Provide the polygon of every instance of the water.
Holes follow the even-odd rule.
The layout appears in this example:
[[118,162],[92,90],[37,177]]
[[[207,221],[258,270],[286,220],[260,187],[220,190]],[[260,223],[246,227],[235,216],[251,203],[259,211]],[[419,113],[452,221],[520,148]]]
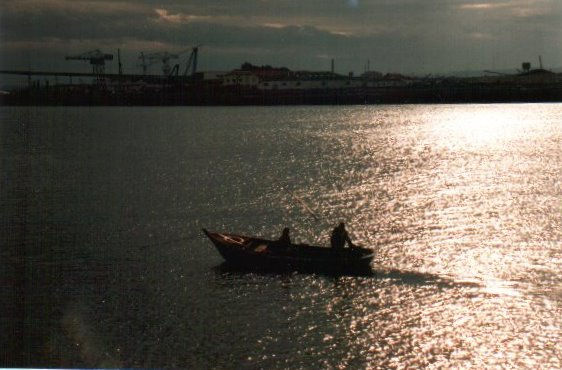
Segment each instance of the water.
[[[190,108],[1,108],[3,236],[2,261],[2,366],[253,368],[338,367],[367,368],[473,367],[561,368],[562,360],[562,104],[519,104],[511,105],[420,105],[394,106]],[[340,220],[346,221],[354,242],[376,249],[375,277],[332,277],[316,275],[239,273],[223,266],[221,257],[199,230],[203,228],[276,238],[287,225],[295,240],[327,245],[329,230]],[[304,200],[321,220],[317,222],[292,194]]]

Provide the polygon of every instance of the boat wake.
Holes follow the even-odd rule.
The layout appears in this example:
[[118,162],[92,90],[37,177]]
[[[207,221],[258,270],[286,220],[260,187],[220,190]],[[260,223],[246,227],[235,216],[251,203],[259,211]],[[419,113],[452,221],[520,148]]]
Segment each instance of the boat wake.
[[392,280],[395,284],[414,285],[433,285],[442,288],[467,287],[472,288],[485,288],[486,284],[477,281],[469,280],[459,280],[452,277],[429,273],[391,268],[378,267],[358,274],[341,274],[322,272],[301,272],[281,270],[276,271],[267,269],[263,270],[236,265],[226,262],[219,264],[212,269],[219,275],[231,276],[235,275],[242,276],[248,274],[252,274],[266,276],[271,276],[310,275],[314,275],[330,277],[339,277],[348,276],[360,278],[369,278],[381,280]]
[[459,280],[449,276],[430,273],[392,268],[379,267],[373,269],[373,276],[375,276],[379,279],[390,279],[400,284],[415,285],[436,285],[440,287],[467,287],[480,288],[484,287],[484,284],[471,280]]

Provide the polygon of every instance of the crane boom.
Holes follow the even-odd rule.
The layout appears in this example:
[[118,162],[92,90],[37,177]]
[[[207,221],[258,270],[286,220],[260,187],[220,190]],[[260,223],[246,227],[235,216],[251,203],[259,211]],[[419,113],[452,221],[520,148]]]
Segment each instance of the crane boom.
[[89,61],[93,69],[93,73],[97,75],[101,75],[105,73],[105,60],[113,60],[113,55],[111,54],[102,53],[99,49],[89,51],[81,54],[68,56],[65,57],[65,60],[82,60]]
[[141,60],[141,65],[143,69],[143,74],[146,74],[148,67],[158,62],[162,62],[162,70],[164,75],[169,75],[171,68],[169,64],[170,59],[175,59],[179,58],[179,57],[182,52],[174,54],[167,52],[158,52],[147,54],[141,53],[139,57]]
[[191,69],[191,75],[195,75],[197,68],[197,64],[198,50],[201,45],[198,45],[194,47],[193,46],[192,51],[186,64],[186,67],[184,72],[184,76],[187,76],[190,69]]
[[92,64],[104,64],[106,60],[113,60],[113,55],[111,54],[102,53],[99,49],[98,49],[84,53],[76,55],[68,56],[65,57],[66,60],[88,60]]

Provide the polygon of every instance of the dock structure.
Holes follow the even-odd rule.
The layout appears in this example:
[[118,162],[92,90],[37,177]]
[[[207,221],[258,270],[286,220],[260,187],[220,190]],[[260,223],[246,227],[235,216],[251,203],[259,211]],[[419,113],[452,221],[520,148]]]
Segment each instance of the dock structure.
[[[415,77],[394,73],[383,73],[370,70],[356,77],[351,73],[344,75],[329,71],[294,71],[284,67],[256,66],[246,62],[240,68],[229,71],[197,71],[197,46],[192,51],[184,72],[180,72],[179,63],[162,75],[146,74],[146,67],[141,74],[125,74],[119,62],[119,73],[107,73],[99,67],[100,61],[111,60],[108,54],[96,53],[95,67],[91,72],[63,72],[20,70],[0,70],[1,75],[28,76],[28,87],[1,93],[0,104],[7,105],[274,105],[297,104],[355,104],[410,103],[531,102],[562,102],[562,75],[543,69],[530,69],[530,63],[523,63],[523,70],[513,74],[493,73],[477,77]],[[40,80],[33,82],[32,77],[55,77],[55,84],[50,84],[48,80],[41,86]],[[90,78],[90,83],[72,84],[72,78]],[[67,77],[70,83],[64,84],[56,81],[60,77]],[[81,55],[82,60],[89,60],[87,55]]]

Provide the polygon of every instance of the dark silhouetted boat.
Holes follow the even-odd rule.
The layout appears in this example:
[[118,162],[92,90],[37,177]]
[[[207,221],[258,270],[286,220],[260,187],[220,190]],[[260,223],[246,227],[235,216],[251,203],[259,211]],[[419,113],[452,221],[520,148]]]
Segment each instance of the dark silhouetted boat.
[[283,245],[277,241],[226,233],[210,232],[203,228],[204,232],[214,244],[227,263],[233,266],[245,269],[264,271],[289,271],[312,272],[357,275],[370,274],[372,271],[370,265],[374,254],[371,249],[356,246],[337,250],[331,248],[301,244],[295,244]]

